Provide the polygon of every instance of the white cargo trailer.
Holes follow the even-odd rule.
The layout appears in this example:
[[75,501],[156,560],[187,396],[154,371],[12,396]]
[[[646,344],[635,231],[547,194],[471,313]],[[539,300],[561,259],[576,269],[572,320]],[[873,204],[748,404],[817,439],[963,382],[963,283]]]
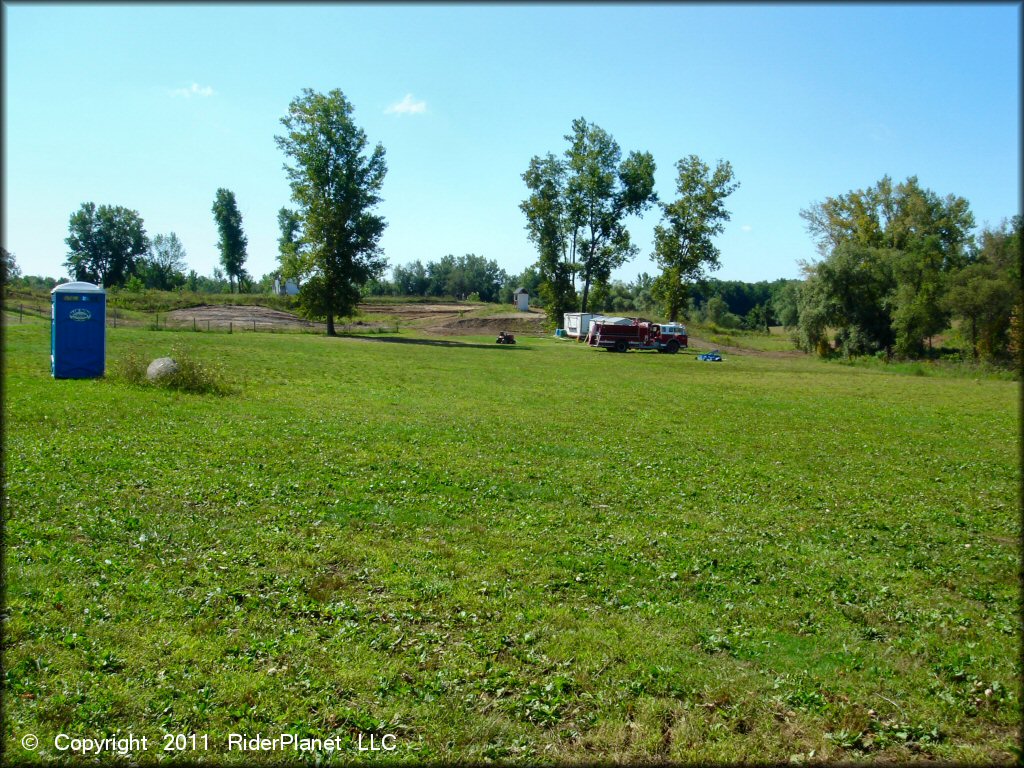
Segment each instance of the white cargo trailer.
[[590,322],[595,319],[601,320],[603,315],[592,313],[564,313],[564,328],[567,336],[574,338],[585,337],[589,330]]

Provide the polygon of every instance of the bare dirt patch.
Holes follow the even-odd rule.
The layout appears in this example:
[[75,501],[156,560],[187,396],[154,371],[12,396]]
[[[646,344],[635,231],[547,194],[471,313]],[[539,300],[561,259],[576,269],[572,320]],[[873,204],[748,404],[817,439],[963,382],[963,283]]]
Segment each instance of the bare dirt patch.
[[231,328],[239,330],[324,330],[326,325],[306,320],[291,313],[255,305],[202,305],[195,307],[171,311],[162,317],[161,324],[165,321],[168,327],[194,327],[198,330],[223,330]]
[[[488,314],[486,305],[395,303],[391,304],[359,304],[357,316],[346,322],[336,319],[336,329],[341,332],[351,332],[411,328],[435,335],[481,335],[502,330],[513,333],[543,334],[544,315],[539,312],[498,311]],[[198,330],[275,331],[326,331],[326,325],[321,322],[311,322],[292,313],[255,305],[203,305],[161,314],[160,323],[169,327],[182,328],[194,327]]]
[[544,316],[538,314],[526,312],[527,313],[504,313],[492,315],[452,319],[442,325],[432,326],[426,330],[444,335],[479,335],[487,333],[496,333],[503,330],[507,332],[523,334],[544,335]]
[[543,334],[544,314],[538,311],[519,312],[512,310],[493,309],[485,305],[398,303],[394,304],[360,304],[359,309],[362,317],[372,323],[375,316],[387,316],[400,326],[413,327],[426,333],[438,335],[480,335],[503,330],[514,333],[529,334]]

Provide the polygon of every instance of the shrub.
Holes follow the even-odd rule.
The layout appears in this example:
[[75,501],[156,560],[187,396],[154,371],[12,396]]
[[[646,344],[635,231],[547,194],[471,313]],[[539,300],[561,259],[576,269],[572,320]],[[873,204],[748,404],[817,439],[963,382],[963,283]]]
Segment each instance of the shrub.
[[115,369],[115,375],[127,383],[136,386],[155,386],[195,394],[208,394],[225,395],[230,394],[235,390],[228,382],[221,367],[198,361],[186,349],[175,345],[170,355],[178,364],[178,370],[151,382],[146,375],[149,362],[135,353],[130,353],[123,358]]

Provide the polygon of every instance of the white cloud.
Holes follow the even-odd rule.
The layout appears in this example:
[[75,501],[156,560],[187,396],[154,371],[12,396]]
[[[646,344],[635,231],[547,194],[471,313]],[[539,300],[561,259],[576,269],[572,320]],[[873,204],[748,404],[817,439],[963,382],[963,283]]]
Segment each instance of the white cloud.
[[211,86],[201,86],[197,83],[193,83],[190,87],[178,88],[171,91],[171,95],[175,97],[190,98],[193,96],[210,97],[216,94]]
[[752,230],[753,229],[751,225],[742,225],[740,229],[744,232],[751,232]]
[[427,107],[426,102],[422,100],[416,101],[411,93],[406,95],[401,101],[391,105],[385,109],[385,114],[420,114],[425,112]]

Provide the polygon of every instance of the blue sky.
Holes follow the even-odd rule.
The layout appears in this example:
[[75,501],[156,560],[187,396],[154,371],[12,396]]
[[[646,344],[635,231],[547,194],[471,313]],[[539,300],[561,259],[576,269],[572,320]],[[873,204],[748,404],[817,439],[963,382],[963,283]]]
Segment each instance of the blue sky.
[[[64,275],[68,218],[84,201],[122,205],[140,212],[150,236],[175,231],[187,250],[189,267],[208,275],[219,260],[211,206],[218,187],[235,191],[249,243],[246,269],[257,278],[276,268],[277,210],[290,202],[282,155],[273,141],[289,103],[304,88],[342,90],[354,105],[356,122],[387,150],[388,171],[380,210],[389,222],[382,244],[391,265],[476,252],[517,273],[536,259],[518,206],[527,194],[521,176],[533,155],[564,152],[572,119],[583,117],[612,133],[624,151],[651,151],[657,163],[656,189],[663,200],[674,197],[674,162],[688,155],[731,162],[741,187],[728,199],[732,217],[719,241],[722,265],[716,277],[751,281],[799,276],[798,261],[816,256],[798,211],[819,200],[873,184],[886,173],[899,182],[912,174],[934,192],[966,197],[980,225],[996,225],[1020,210],[1020,4],[857,5],[541,5],[269,4],[71,5],[4,3],[4,244],[27,274]],[[649,260],[656,210],[629,223],[642,255],[615,274],[626,281],[654,268]]]

